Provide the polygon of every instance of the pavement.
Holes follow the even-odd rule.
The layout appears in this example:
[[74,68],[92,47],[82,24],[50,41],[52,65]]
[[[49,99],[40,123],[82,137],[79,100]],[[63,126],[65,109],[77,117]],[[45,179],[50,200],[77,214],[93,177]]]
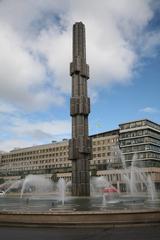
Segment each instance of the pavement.
[[90,228],[86,227],[86,228],[79,227],[67,228],[63,227],[47,228],[39,227],[41,228],[35,227],[8,227],[0,226],[0,240],[106,240],[122,240],[120,239],[129,240],[160,240],[160,224],[157,225],[147,226],[120,227],[116,227],[108,228],[103,227],[99,228]]

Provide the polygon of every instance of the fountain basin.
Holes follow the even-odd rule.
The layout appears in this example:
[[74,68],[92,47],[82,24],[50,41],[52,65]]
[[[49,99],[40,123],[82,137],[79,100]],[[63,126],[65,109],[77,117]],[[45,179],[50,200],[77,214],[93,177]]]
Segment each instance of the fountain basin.
[[91,227],[98,226],[120,226],[118,225],[124,226],[132,224],[155,224],[160,223],[160,212],[159,208],[154,210],[137,210],[139,211],[133,210],[117,210],[112,211],[110,210],[102,212],[97,211],[91,212],[93,211],[79,211],[73,212],[75,211],[65,212],[66,211],[60,212],[52,212],[40,213],[34,212],[12,211],[6,211],[0,212],[0,225],[24,226],[32,225],[45,226],[64,226],[62,225],[69,226],[75,225],[82,226],[93,226]]
[[[119,193],[112,185],[108,183],[104,177],[94,178],[91,185],[92,187],[92,197],[75,197],[71,196],[68,187],[70,185],[65,183],[64,179],[60,179],[57,184],[52,185],[50,181],[43,178],[43,176],[38,176],[28,175],[25,179],[11,185],[5,192],[6,194],[0,198],[0,225],[7,225],[26,226],[30,225],[63,226],[61,225],[70,226],[74,225],[81,226],[112,226],[140,224],[155,224],[160,223],[160,200],[158,194],[156,199],[153,195],[146,192],[138,192],[136,191],[131,194],[127,193]],[[12,191],[12,186],[17,188],[17,193]]]

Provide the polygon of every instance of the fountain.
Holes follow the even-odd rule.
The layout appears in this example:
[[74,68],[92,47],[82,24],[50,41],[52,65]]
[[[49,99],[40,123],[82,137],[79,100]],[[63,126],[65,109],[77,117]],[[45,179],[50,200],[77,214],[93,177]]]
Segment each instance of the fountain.
[[9,192],[14,189],[19,189],[22,184],[22,180],[18,180],[16,181],[12,182],[14,183],[10,182],[10,186],[6,188],[5,193],[6,194]]
[[52,184],[51,180],[47,179],[42,175],[29,175],[24,179],[23,184],[21,189],[20,198],[22,198],[25,191],[32,193],[33,192],[39,193],[43,193],[43,194],[47,192],[47,193],[51,191],[52,191]]
[[[91,177],[90,181],[91,189],[91,197],[75,197],[71,196],[71,182],[66,183],[64,179],[60,178],[57,183],[51,181],[43,176],[35,175],[29,175],[24,179],[19,180],[15,182],[9,187],[6,189],[5,194],[0,200],[0,211],[9,210],[7,211],[12,211],[16,209],[20,209],[26,212],[34,211],[39,212],[47,212],[45,211],[54,212],[59,210],[62,211],[100,211],[124,209],[137,209],[141,210],[143,205],[143,209],[154,209],[160,206],[160,202],[158,198],[158,194],[156,193],[154,184],[149,176],[145,176],[137,167],[131,167],[126,169],[124,180],[130,187],[128,188],[128,192],[124,193],[119,192],[107,179],[105,176],[95,177]],[[139,188],[137,187],[137,175],[139,180],[143,185],[143,191],[139,191]],[[130,172],[132,168],[132,174]],[[133,178],[129,178],[130,175]],[[134,182],[133,179],[136,179]]]
[[[96,210],[102,210],[110,208],[115,209],[130,209],[130,207],[141,208],[143,203],[143,208],[155,208],[154,203],[159,206],[160,202],[154,184],[149,175],[147,176],[143,169],[137,166],[137,157],[135,154],[133,157],[132,162],[130,167],[126,167],[125,161],[123,155],[118,148],[118,153],[121,159],[123,168],[122,167],[122,172],[123,180],[126,185],[126,193],[121,193],[108,181],[106,176],[91,177],[90,181],[91,197],[83,197],[83,204],[81,203],[82,201],[80,197],[75,197],[71,196],[72,182],[65,182],[64,178],[60,178],[57,183],[52,181],[48,179],[43,175],[29,175],[25,177],[25,179],[18,180],[12,183],[5,191],[5,198],[11,200],[12,196],[14,195],[13,199],[20,198],[22,203],[22,209],[23,207],[23,200],[26,199],[35,204],[37,203],[37,210],[42,211],[41,205],[45,206],[45,200],[47,203],[43,211],[49,210],[51,206],[53,212],[56,208],[75,210],[81,209],[86,211],[86,209],[91,211]],[[0,204],[0,208],[2,211],[1,202],[4,208],[4,200],[1,200]],[[6,203],[5,209],[9,207]],[[30,203],[30,207],[32,210],[32,206]],[[13,188],[14,192],[12,193]],[[15,192],[16,189],[17,195]],[[16,202],[14,206],[15,208]]]
[[125,182],[126,188],[126,192],[132,196],[133,197],[138,195],[139,194],[146,193],[146,197],[147,196],[153,200],[153,201],[156,200],[158,195],[157,195],[154,182],[152,181],[151,176],[146,174],[143,167],[139,164],[139,162],[137,158],[137,154],[134,154],[131,162],[131,166],[129,167],[126,166],[126,162],[123,154],[118,145],[114,149],[114,150],[118,156],[119,159],[122,164],[122,173],[123,171],[122,177],[124,184]]
[[61,177],[58,181],[57,185],[58,187],[60,199],[63,206],[64,206],[65,197],[66,185],[65,180],[62,178]]
[[156,189],[155,190],[155,185],[151,179],[151,178],[149,175],[147,178],[147,182],[148,184],[147,185],[148,197],[151,198],[152,201],[156,201],[158,199],[158,195]]
[[[9,221],[5,219],[6,214],[14,213],[17,219],[22,217],[20,214],[24,217],[31,213],[32,215],[41,214],[41,217],[47,221],[46,216],[50,214],[56,215],[58,220],[60,217],[62,222],[67,221],[66,219],[69,214],[77,216],[76,221],[80,221],[78,217],[86,213],[86,219],[81,222],[89,221],[87,217],[93,214],[92,218],[99,216],[106,214],[106,219],[115,212],[119,211],[119,214],[131,214],[145,212],[147,217],[145,221],[149,221],[149,214],[153,213],[156,214],[159,212],[160,202],[153,183],[150,176],[146,176],[142,170],[136,166],[136,159],[135,155],[131,167],[123,169],[124,173],[124,181],[128,186],[128,190],[125,194],[120,192],[108,181],[106,176],[91,177],[90,181],[91,197],[77,197],[71,196],[71,182],[66,182],[62,177],[57,182],[53,182],[41,175],[28,175],[23,179],[13,182],[6,190],[4,196],[0,198],[0,221],[4,213],[3,221]],[[137,188],[137,181],[143,183],[143,189]],[[128,215],[126,215],[126,219],[124,221],[128,222]],[[39,221],[36,217],[35,222]],[[62,218],[61,217],[62,212],[64,214]],[[95,222],[100,220],[94,219]],[[55,221],[53,218],[51,222]]]

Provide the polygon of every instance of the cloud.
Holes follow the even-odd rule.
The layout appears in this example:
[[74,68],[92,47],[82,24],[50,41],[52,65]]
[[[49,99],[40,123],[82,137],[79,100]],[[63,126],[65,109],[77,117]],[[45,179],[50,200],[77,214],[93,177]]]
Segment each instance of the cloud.
[[[86,27],[87,55],[87,61],[90,66],[89,94],[94,101],[98,100],[98,95],[101,90],[113,84],[126,84],[131,81],[142,60],[147,57],[156,56],[156,51],[160,43],[160,33],[159,29],[153,31],[149,26],[154,17],[155,12],[160,6],[156,5],[154,0],[133,0],[135,1],[121,0],[101,0],[101,2],[97,0],[37,0],[2,0],[0,3],[0,44],[1,48],[0,61],[0,129],[1,149],[9,149],[15,146],[28,146],[34,144],[40,144],[49,141],[53,138],[63,137],[70,133],[70,124],[68,120],[55,119],[51,121],[42,120],[40,116],[37,121],[32,120],[31,112],[47,112],[49,108],[53,109],[55,105],[63,106],[71,88],[71,79],[69,75],[69,64],[72,60],[72,26],[75,21],[81,21],[85,23]],[[29,112],[29,116],[25,113]]]
[[15,107],[9,104],[5,103],[2,103],[1,101],[0,106],[0,114],[10,114],[15,112],[16,111]]
[[148,0],[134,1],[120,0],[118,5],[116,0],[102,0],[100,5],[98,0],[91,1],[87,0],[78,1],[60,0],[53,1],[49,0],[44,1],[24,0],[6,0],[0,2],[0,43],[1,47],[0,64],[0,92],[1,100],[9,101],[29,109],[44,108],[50,105],[59,104],[64,104],[64,93],[69,94],[71,82],[69,75],[69,62],[71,62],[71,33],[72,24],[76,21],[82,21],[86,24],[87,36],[87,58],[91,71],[91,88],[95,92],[104,87],[117,82],[124,84],[132,78],[137,64],[141,57],[146,55],[159,45],[159,32],[145,34],[146,28],[154,16],[153,1]]
[[[129,81],[133,75],[138,60],[138,55],[136,51],[136,42],[133,43],[133,39],[141,36],[142,38],[143,29],[148,23],[152,17],[152,11],[149,6],[148,1],[137,1],[131,2],[124,0],[119,1],[117,5],[117,1],[111,0],[113,1],[103,1],[103,3],[99,4],[99,1],[94,1],[94,5],[89,1],[82,1],[77,4],[77,0],[73,5],[76,9],[72,13],[74,20],[83,19],[86,24],[87,30],[87,39],[88,61],[90,65],[91,69],[91,81],[93,86],[97,87],[103,87],[117,82],[124,83]],[[139,13],[139,9],[141,9],[141,13]]]
[[43,121],[34,121],[36,122],[27,121],[24,119],[15,119],[15,120],[11,128],[11,131],[15,133],[17,136],[21,136],[30,137],[36,139],[36,140],[44,138],[52,138],[70,133],[70,121],[64,120]]
[[33,145],[34,145],[33,142],[30,141],[29,143],[29,141],[17,139],[13,138],[14,139],[0,140],[0,146],[1,144],[0,151],[1,152],[5,152],[5,151],[7,152],[19,147],[23,148],[24,147],[29,147]]
[[48,121],[38,120],[40,119],[34,120],[34,121],[29,118],[27,119],[26,115],[19,115],[18,111],[14,113],[16,114],[9,113],[5,112],[7,113],[1,113],[0,126],[1,135],[0,136],[0,151],[7,151],[11,150],[16,147],[27,147],[33,145],[37,145],[47,143],[52,141],[53,140],[61,140],[64,138],[70,138],[71,126],[70,121],[68,120],[56,120]]
[[151,107],[145,107],[145,108],[138,110],[141,112],[152,114],[153,113],[157,113],[160,111],[158,109]]
[[143,56],[156,57],[158,53],[157,48],[159,47],[160,39],[160,32],[158,31],[153,31],[155,32],[150,32],[145,34],[143,41],[145,41],[145,43],[142,49],[141,54]]
[[38,108],[39,104],[42,107],[46,106],[50,103],[63,103],[63,98],[57,94],[56,89],[55,91],[45,88],[46,81],[45,78],[45,67],[40,63],[38,59],[31,54],[26,50],[21,38],[6,24],[0,24],[0,44],[1,46],[0,63],[1,68],[0,73],[0,94],[2,101],[6,100],[15,103],[20,106],[32,108]]

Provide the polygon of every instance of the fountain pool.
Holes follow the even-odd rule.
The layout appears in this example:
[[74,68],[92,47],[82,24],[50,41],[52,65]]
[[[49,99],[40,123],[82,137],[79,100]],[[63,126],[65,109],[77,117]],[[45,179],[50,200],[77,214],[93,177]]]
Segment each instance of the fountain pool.
[[[26,212],[43,212],[66,211],[97,211],[119,210],[148,209],[154,209],[160,207],[160,203],[159,198],[157,192],[155,195],[155,188],[153,192],[154,185],[150,178],[148,178],[148,188],[146,188],[146,192],[134,192],[121,193],[108,182],[105,176],[91,178],[91,197],[75,197],[71,196],[71,182],[66,183],[64,179],[61,177],[57,183],[51,182],[51,180],[47,179],[43,176],[35,175],[28,175],[25,179],[19,180],[13,183],[6,189],[4,194],[0,197],[0,211],[15,211],[20,210]],[[12,193],[12,188],[14,190]]]
[[[155,223],[160,222],[160,203],[158,193],[155,200],[155,194],[150,196],[147,192],[122,193],[118,192],[107,180],[105,176],[91,178],[91,197],[75,197],[71,196],[71,182],[66,183],[64,179],[61,178],[57,183],[54,183],[42,176],[28,175],[25,179],[19,180],[11,184],[5,191],[6,193],[0,197],[0,224],[15,225],[37,224],[41,226],[41,224],[53,225],[74,225],[76,224],[81,225],[100,226],[105,225],[109,226],[117,224],[124,224]],[[149,179],[149,185],[148,189],[153,188],[151,179]]]

